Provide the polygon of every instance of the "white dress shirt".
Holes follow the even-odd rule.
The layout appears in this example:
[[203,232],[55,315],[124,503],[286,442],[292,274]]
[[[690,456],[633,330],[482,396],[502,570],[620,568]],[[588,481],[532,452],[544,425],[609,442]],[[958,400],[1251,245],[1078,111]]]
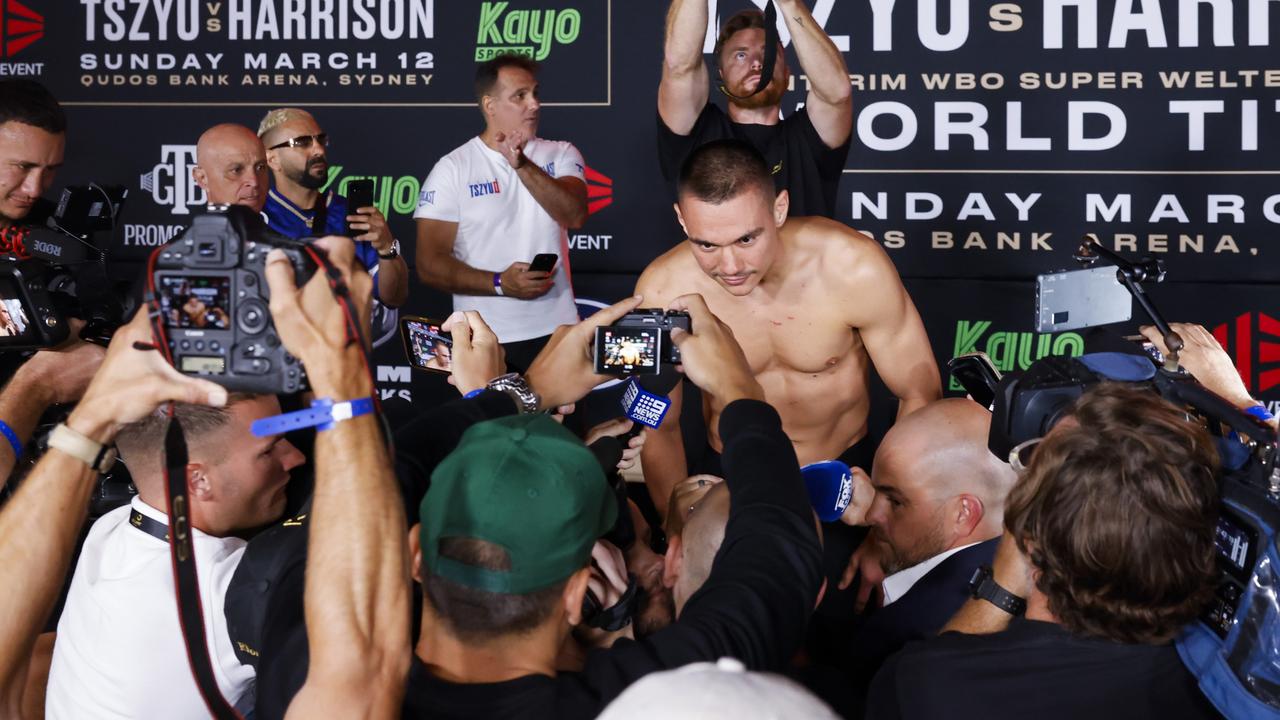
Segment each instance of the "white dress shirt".
[[[135,497],[130,505],[113,510],[94,523],[85,541],[58,626],[46,696],[46,716],[51,720],[147,718],[209,718],[209,713],[196,687],[181,635],[168,544],[129,524],[130,508],[164,524],[168,516]],[[219,688],[229,703],[242,707],[252,705],[255,670],[238,662],[227,629],[222,605],[226,590],[247,542],[237,538],[216,538],[194,529],[193,536],[207,639]]]
[[903,596],[922,578],[934,568],[951,556],[978,543],[975,542],[947,550],[911,567],[901,570],[886,577],[882,583],[882,588],[884,599],[883,605],[887,606]]

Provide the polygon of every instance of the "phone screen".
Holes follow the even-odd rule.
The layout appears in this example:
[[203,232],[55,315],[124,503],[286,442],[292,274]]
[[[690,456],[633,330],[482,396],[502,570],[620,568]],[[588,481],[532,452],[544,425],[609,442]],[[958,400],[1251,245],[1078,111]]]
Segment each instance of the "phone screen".
[[10,340],[14,342],[23,341],[34,336],[34,330],[31,326],[32,316],[22,299],[21,294],[18,290],[15,279],[11,277],[3,277],[0,281],[0,345]]
[[408,358],[415,367],[424,370],[443,373],[451,373],[451,356],[452,340],[450,334],[441,330],[439,321],[423,318],[406,317],[402,319],[402,334]]

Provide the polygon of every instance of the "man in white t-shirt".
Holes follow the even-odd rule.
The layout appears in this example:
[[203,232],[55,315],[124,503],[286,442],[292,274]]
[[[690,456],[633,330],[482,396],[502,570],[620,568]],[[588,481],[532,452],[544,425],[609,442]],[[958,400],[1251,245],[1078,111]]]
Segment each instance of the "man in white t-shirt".
[[[569,274],[567,228],[579,228],[588,216],[583,157],[571,143],[536,138],[540,106],[535,62],[519,55],[500,55],[478,66],[475,92],[486,123],[485,131],[439,160],[425,181],[414,217],[418,225],[416,263],[417,274],[425,284],[453,294],[454,310],[477,310],[502,342],[511,365],[523,368],[534,357],[557,326],[578,321]],[[529,263],[539,254],[555,254],[559,260],[551,273],[530,270]]]
[[[84,544],[58,626],[46,697],[46,716],[52,720],[79,718],[207,718],[209,713],[193,679],[179,624],[169,552],[162,446],[167,420],[155,414],[123,429],[116,441],[139,493],[128,506],[115,509],[94,523]],[[206,633],[214,673],[224,698],[244,711],[253,707],[254,670],[240,663],[233,650],[223,611],[224,594],[246,546],[244,536],[279,519],[285,508],[285,490],[291,469],[303,463],[305,457],[282,436],[256,437],[249,432],[252,421],[281,412],[276,396],[231,395],[225,408],[179,405],[178,411],[189,449],[188,478],[190,513]]]

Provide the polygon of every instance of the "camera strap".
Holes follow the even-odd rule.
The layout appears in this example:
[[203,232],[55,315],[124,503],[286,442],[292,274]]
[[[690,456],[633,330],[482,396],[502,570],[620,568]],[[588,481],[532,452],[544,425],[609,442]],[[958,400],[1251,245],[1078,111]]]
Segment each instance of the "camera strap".
[[168,540],[178,602],[179,620],[190,666],[198,689],[212,717],[218,720],[240,720],[241,716],[221,694],[213,669],[205,628],[190,521],[186,471],[188,460],[187,446],[179,420],[171,415],[164,442],[167,477],[166,489],[169,521]]
[[313,235],[319,237],[326,234],[327,220],[329,205],[332,195],[332,190],[327,193],[322,193],[318,195],[310,227]]
[[740,96],[735,95],[729,91],[726,85],[722,83],[719,88],[722,93],[732,99],[741,100],[754,96],[764,90],[772,80],[777,57],[778,36],[776,7],[773,1],[769,0],[764,8],[764,25],[765,37],[764,55],[760,77],[754,90],[746,95]]

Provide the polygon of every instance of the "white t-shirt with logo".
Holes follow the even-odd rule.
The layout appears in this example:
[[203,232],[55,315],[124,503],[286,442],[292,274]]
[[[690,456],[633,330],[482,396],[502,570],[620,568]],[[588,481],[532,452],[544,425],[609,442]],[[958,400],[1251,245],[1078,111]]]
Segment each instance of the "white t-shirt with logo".
[[[135,498],[130,505],[114,509],[95,522],[87,535],[58,626],[46,694],[46,717],[52,720],[100,719],[104,720],[209,718],[209,712],[197,688],[189,663],[179,622],[168,544],[129,523],[130,508],[164,525],[168,515]],[[255,670],[240,663],[233,649],[224,614],[224,595],[247,544],[243,539],[214,537],[193,529],[193,544],[197,565],[206,636],[219,689],[228,702],[239,707],[252,707]]]
[[[529,262],[539,253],[555,253],[559,258],[551,291],[534,301],[501,296],[453,295],[454,310],[477,310],[504,344],[548,335],[559,325],[577,322],[578,315],[570,282],[567,229],[552,218],[527,189],[504,157],[489,147],[477,136],[439,160],[425,181],[414,217],[458,223],[453,256],[473,268],[501,273],[514,262]],[[571,143],[533,138],[525,146],[524,155],[553,178],[574,177],[584,180],[584,162],[580,153]]]

